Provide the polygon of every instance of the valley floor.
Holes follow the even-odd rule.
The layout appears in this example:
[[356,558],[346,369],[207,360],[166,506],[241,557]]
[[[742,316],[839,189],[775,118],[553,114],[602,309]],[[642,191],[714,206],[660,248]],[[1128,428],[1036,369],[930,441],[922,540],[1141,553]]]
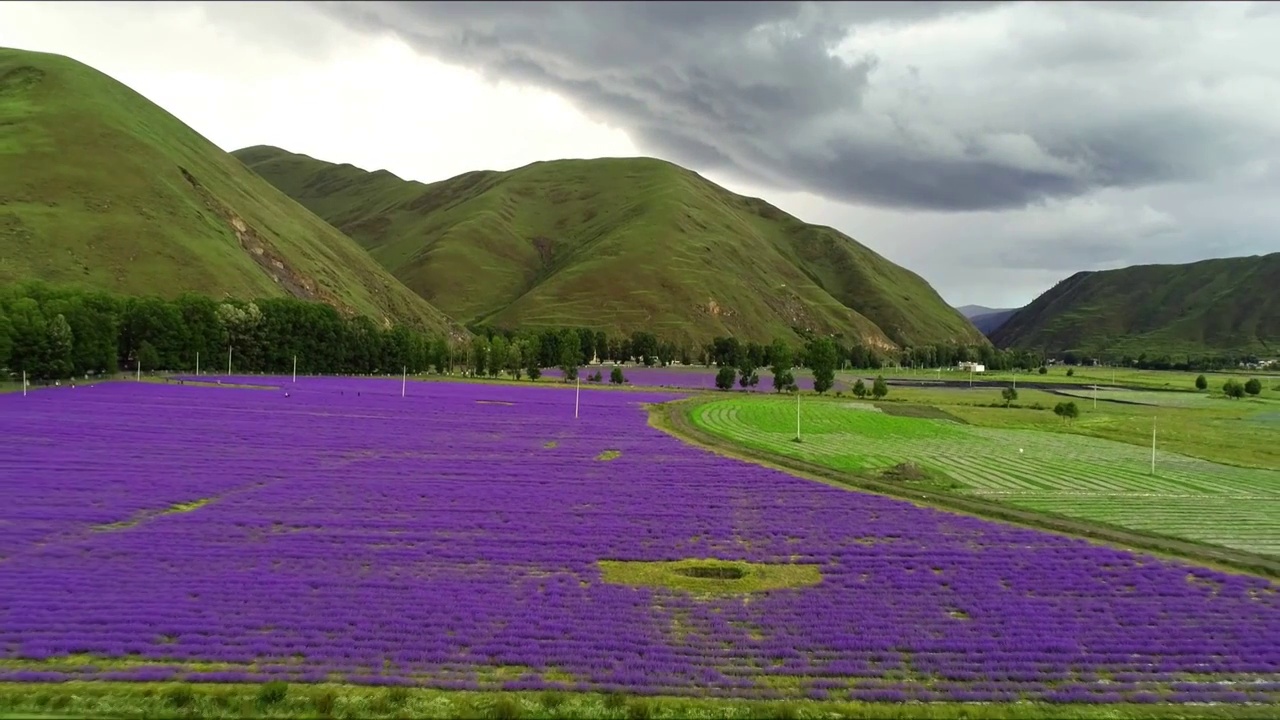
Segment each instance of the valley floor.
[[[943,508],[951,500],[1065,514],[1064,497],[1091,518],[1099,507],[1116,508],[1106,522],[1136,524],[1148,508],[1085,501],[1073,482],[1100,496],[1172,495],[1171,485],[1234,512],[1215,531],[1190,513],[1161,513],[1154,529],[1197,540],[1205,555],[1267,557],[1274,470],[1220,466],[1165,454],[1155,481],[1141,476],[1140,448],[1069,434],[988,428],[945,419],[965,407],[802,397],[802,443],[789,441],[795,398],[725,393],[662,406],[689,393],[580,391],[562,385],[327,378],[202,378],[197,382],[111,382],[0,395],[8,449],[0,458],[0,490],[12,500],[0,514],[0,556],[13,589],[0,620],[0,713],[140,715],[170,709],[193,717],[331,715],[665,717],[829,716],[894,717],[1249,717],[1280,702],[1280,593],[1272,581],[927,507],[728,458],[680,442],[645,421],[692,417],[691,429],[785,460],[790,456],[882,484],[913,485]],[[874,478],[872,472],[911,463],[924,469],[920,477]]]

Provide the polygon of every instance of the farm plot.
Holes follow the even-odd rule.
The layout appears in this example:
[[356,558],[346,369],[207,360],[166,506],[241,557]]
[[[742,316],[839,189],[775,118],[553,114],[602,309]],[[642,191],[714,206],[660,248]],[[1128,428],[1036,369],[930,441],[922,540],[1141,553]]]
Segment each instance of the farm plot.
[[994,497],[1009,504],[1261,553],[1280,556],[1280,472],[1227,466],[1169,453],[1157,453],[1157,474],[1150,475],[1150,449],[1091,437],[1027,430],[982,428],[938,420],[899,417],[853,409],[854,404],[818,400],[801,406],[802,443],[795,443],[795,402],[770,398],[731,398],[700,405],[693,420],[711,433],[753,447],[849,470],[880,470],[908,461],[942,473],[960,486],[955,492]]
[[412,385],[406,398],[395,381],[307,379],[277,391],[120,382],[0,397],[0,492],[0,565],[6,596],[0,607],[0,681],[137,680],[346,682],[426,685],[450,689],[589,689],[644,694],[909,700],[1109,702],[1280,702],[1280,596],[1273,584],[826,486],[687,446],[648,426],[639,403],[673,396],[583,390],[579,420],[574,420],[572,389],[438,383]]
[[[1099,388],[1096,392],[1097,399],[1101,401],[1115,401],[1160,407],[1187,408],[1239,408],[1243,402],[1219,397],[1214,397],[1204,393],[1188,392],[1132,390],[1117,388]],[[1060,390],[1058,394],[1089,400],[1094,398],[1095,392],[1092,388],[1079,390]],[[1250,404],[1257,404],[1258,400],[1249,400]]]

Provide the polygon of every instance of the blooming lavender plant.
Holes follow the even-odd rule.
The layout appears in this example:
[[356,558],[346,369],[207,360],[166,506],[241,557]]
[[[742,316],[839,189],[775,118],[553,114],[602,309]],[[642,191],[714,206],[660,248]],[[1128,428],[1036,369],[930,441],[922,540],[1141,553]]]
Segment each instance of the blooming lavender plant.
[[[675,395],[582,390],[576,421],[573,389],[441,383],[413,384],[403,398],[398,379],[285,378],[282,391],[123,383],[0,396],[0,488],[6,501],[0,511],[0,680],[31,682],[81,677],[132,680],[317,681],[337,674],[352,682],[429,685],[443,688],[588,689],[646,694],[1000,702],[1026,698],[1057,702],[1277,702],[1280,650],[1280,598],[1271,583],[822,485],[692,448],[648,426],[641,405]],[[814,564],[823,574],[819,584],[737,596],[605,583],[598,561],[672,561],[686,558]]]

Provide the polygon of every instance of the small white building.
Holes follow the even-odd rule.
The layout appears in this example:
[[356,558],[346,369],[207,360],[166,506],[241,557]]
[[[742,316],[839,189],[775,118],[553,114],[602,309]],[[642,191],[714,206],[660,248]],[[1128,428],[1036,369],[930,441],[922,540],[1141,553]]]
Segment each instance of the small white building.
[[985,372],[985,365],[973,362],[960,362],[958,365],[959,370],[976,373],[980,373]]

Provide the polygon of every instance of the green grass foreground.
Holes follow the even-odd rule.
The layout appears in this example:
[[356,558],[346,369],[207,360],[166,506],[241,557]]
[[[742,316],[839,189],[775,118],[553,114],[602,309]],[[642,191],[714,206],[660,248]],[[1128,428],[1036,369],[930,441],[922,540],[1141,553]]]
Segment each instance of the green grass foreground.
[[551,691],[525,693],[444,691],[418,688],[385,688],[332,684],[301,685],[72,682],[56,684],[0,683],[0,720],[20,718],[182,718],[190,720],[232,718],[487,718],[502,720],[554,718],[616,720],[676,719],[833,718],[971,720],[1037,720],[1042,718],[1131,720],[1194,718],[1243,720],[1275,717],[1275,705],[1102,705],[919,703],[894,704],[823,701],[766,701],[635,696]]

